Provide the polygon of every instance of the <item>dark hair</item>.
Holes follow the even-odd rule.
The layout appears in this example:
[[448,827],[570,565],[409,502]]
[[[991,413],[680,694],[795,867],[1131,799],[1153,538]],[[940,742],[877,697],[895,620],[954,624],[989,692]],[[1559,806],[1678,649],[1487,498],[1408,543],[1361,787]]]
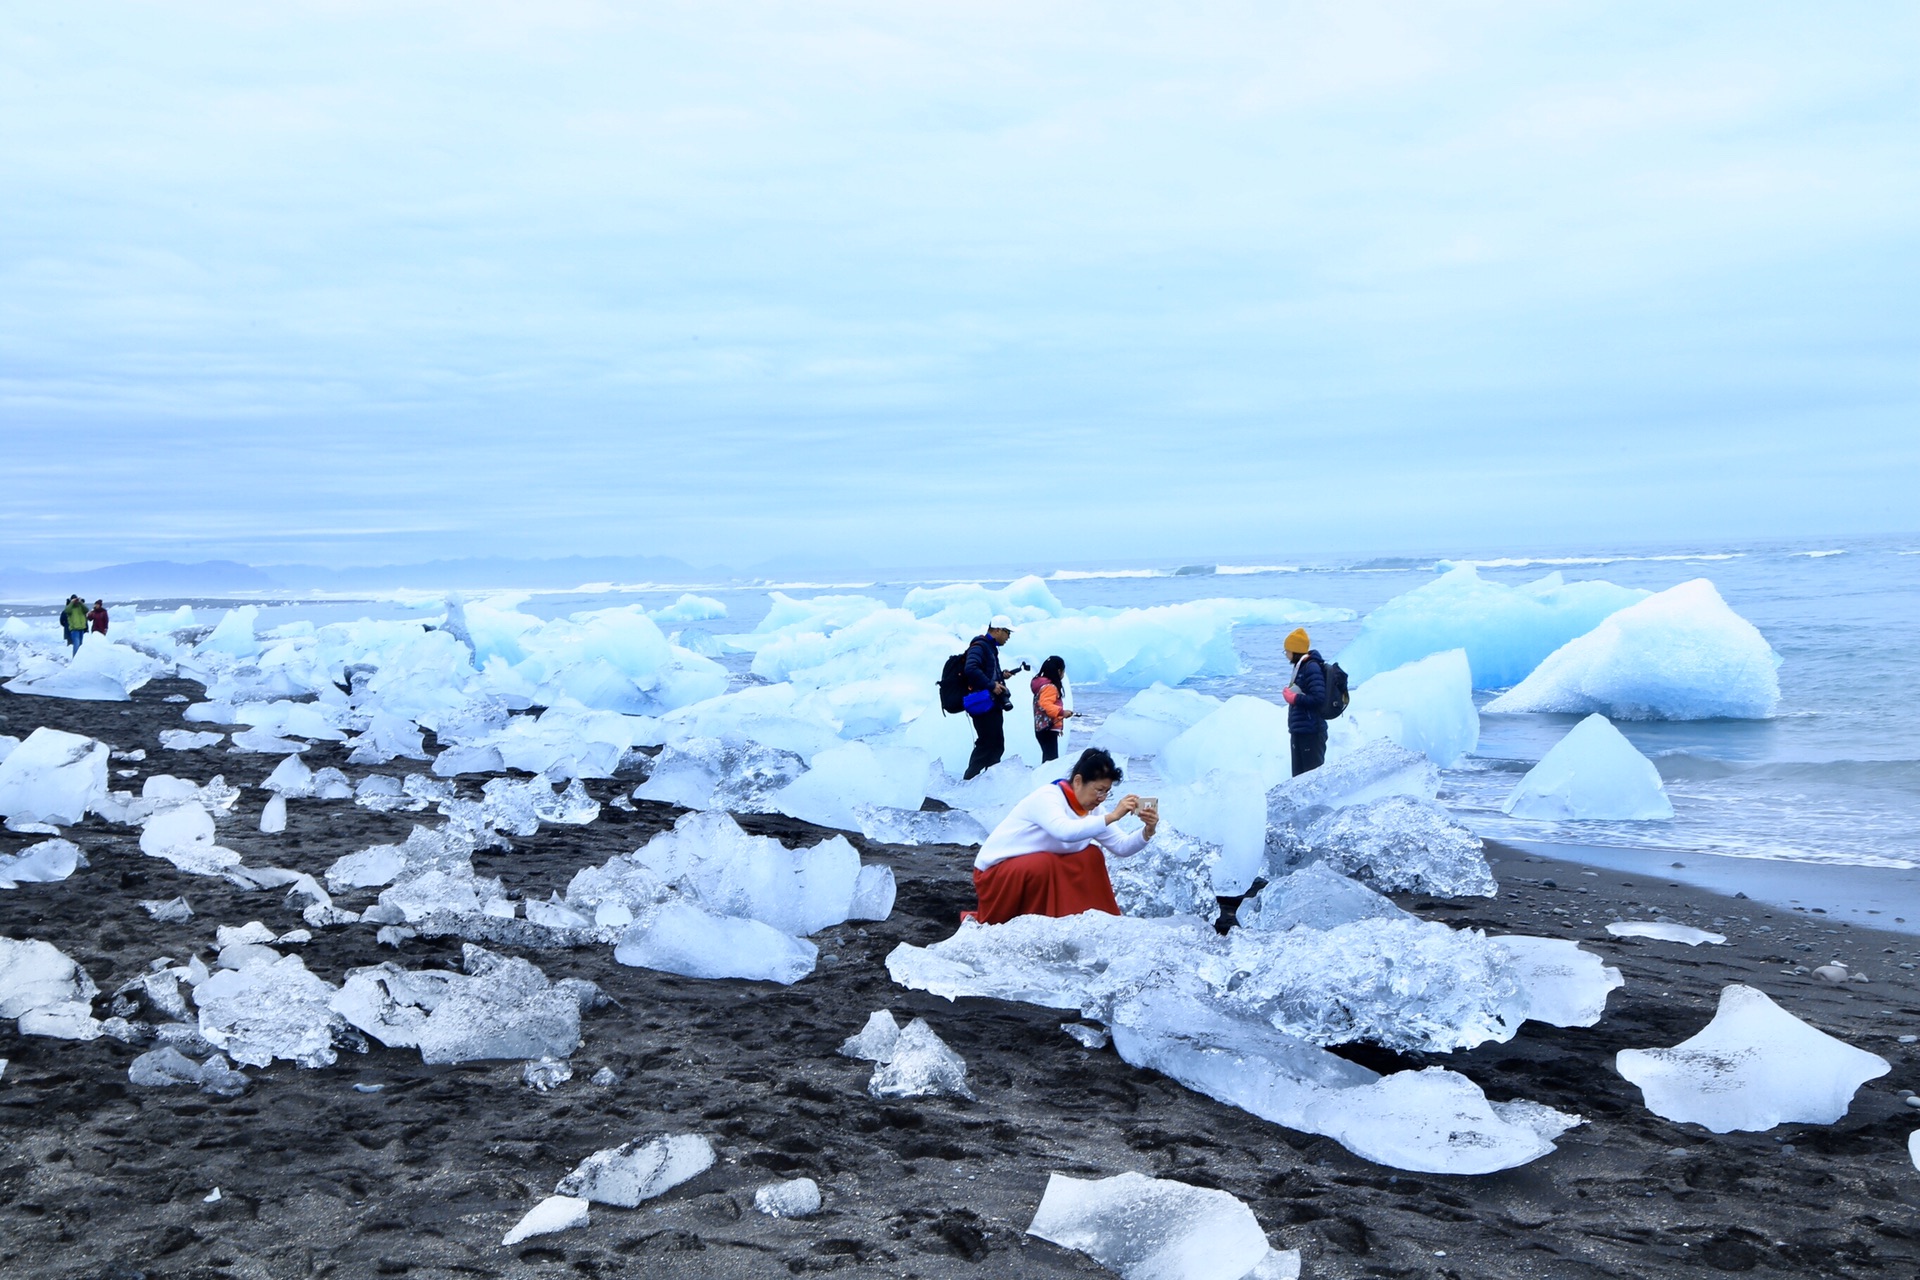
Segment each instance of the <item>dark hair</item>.
[[1088,783],[1110,780],[1117,783],[1122,779],[1122,771],[1108,751],[1098,748],[1088,748],[1082,753],[1070,771],[1069,778],[1076,777]]
[[1065,665],[1063,658],[1057,655],[1047,657],[1039,669],[1039,676],[1058,682],[1064,675]]

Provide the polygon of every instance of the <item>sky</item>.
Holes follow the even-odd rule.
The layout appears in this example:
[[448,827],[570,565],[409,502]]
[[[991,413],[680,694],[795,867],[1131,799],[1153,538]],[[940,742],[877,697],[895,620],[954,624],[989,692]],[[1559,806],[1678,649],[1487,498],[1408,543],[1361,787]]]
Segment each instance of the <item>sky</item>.
[[1154,3],[415,2],[123,3],[9,8],[0,39],[0,564],[47,569],[154,558],[362,565],[464,556],[659,555],[738,566],[783,556],[897,565],[1519,550],[1920,530],[1920,8],[1879,3]]

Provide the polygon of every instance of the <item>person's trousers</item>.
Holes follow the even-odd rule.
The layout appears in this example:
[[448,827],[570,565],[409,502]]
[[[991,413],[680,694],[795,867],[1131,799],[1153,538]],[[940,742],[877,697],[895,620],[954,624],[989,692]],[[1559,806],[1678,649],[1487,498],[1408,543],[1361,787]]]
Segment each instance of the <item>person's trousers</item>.
[[1325,762],[1328,733],[1325,728],[1313,733],[1290,733],[1291,748],[1292,776],[1296,777],[1322,766]]
[[77,654],[84,638],[85,632],[81,630],[70,630],[68,633],[68,641],[74,654]]
[[1056,760],[1059,755],[1059,746],[1060,732],[1056,730],[1036,730],[1035,735],[1040,747],[1042,763]]
[[976,742],[963,778],[970,779],[999,762],[1005,752],[1003,713],[998,707],[988,712],[972,716],[976,734]]

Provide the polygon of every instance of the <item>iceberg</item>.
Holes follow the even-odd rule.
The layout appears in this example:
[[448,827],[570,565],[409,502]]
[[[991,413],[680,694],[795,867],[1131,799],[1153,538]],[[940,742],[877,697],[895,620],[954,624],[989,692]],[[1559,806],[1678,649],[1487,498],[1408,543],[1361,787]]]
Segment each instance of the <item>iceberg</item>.
[[1151,756],[1159,754],[1173,739],[1217,710],[1222,705],[1220,699],[1196,692],[1155,683],[1137,694],[1120,709],[1107,717],[1093,732],[1093,742],[1120,757]]
[[1249,1207],[1227,1192],[1127,1172],[1110,1178],[1085,1180],[1052,1173],[1026,1234],[1084,1253],[1125,1280],[1246,1280],[1272,1253],[1265,1234]]
[[131,693],[156,676],[168,672],[172,666],[126,645],[108,642],[104,636],[90,635],[70,661],[51,660],[29,664],[19,677],[7,681],[3,687],[11,693],[87,701],[128,702]]
[[1122,913],[1131,917],[1205,916],[1211,919],[1218,910],[1217,895],[1226,891],[1215,889],[1215,867],[1222,854],[1219,846],[1184,834],[1165,821],[1146,847],[1129,858],[1105,857],[1110,881]]
[[1407,750],[1425,754],[1442,768],[1451,767],[1479,745],[1479,716],[1472,699],[1472,676],[1465,651],[1452,648],[1370,677],[1352,690],[1348,713],[1330,723],[1330,745],[1352,746],[1367,738],[1388,738]]
[[724,809],[731,812],[771,812],[769,797],[800,776],[807,767],[800,755],[750,742],[694,737],[664,746],[654,758],[645,783],[634,791],[633,798],[677,804],[690,809]]
[[1357,879],[1383,892],[1419,892],[1441,897],[1494,896],[1498,886],[1485,859],[1483,841],[1469,829],[1454,821],[1437,802],[1406,795],[1391,795],[1364,803],[1340,808],[1309,823],[1299,834],[1306,851],[1333,870]]
[[1503,689],[1521,680],[1557,648],[1589,632],[1609,616],[1647,597],[1646,592],[1601,581],[1568,583],[1556,572],[1518,589],[1481,579],[1473,566],[1459,566],[1373,610],[1364,620],[1359,634],[1337,657],[1355,684],[1432,654],[1457,649],[1466,652],[1475,689]]
[[1826,1035],[1783,1010],[1759,990],[1736,983],[1723,988],[1714,1018],[1701,1032],[1673,1048],[1619,1051],[1615,1069],[1642,1091],[1648,1109],[1669,1120],[1699,1124],[1713,1132],[1763,1131],[1784,1123],[1832,1124],[1845,1115],[1859,1086],[1892,1070],[1887,1060]]
[[197,800],[157,811],[143,822],[139,844],[143,854],[166,860],[188,874],[219,875],[241,864],[239,853],[215,843],[216,831],[213,817]]
[[104,742],[42,726],[36,729],[0,762],[0,813],[11,823],[45,823],[63,827],[81,822],[88,811],[106,803],[108,796],[107,773],[111,749]]
[[1503,813],[1522,818],[1553,820],[1657,820],[1673,818],[1674,811],[1656,767],[1604,716],[1596,713],[1585,718],[1556,743],[1519,783],[1502,805]]
[[709,1139],[699,1135],[668,1135],[645,1140],[638,1139],[593,1153],[555,1186],[556,1194],[631,1209],[708,1170],[716,1159]]
[[1320,811],[1360,805],[1389,796],[1407,796],[1430,801],[1438,797],[1439,771],[1429,759],[1385,739],[1376,739],[1297,778],[1285,778],[1267,792],[1268,827],[1290,827],[1304,818],[1309,821],[1323,815]]
[[[1194,677],[1236,675],[1242,666],[1231,635],[1235,627],[1246,625],[1290,626],[1350,620],[1352,611],[1286,599],[1205,599],[1177,604],[1118,610],[1087,610],[1065,616],[1036,619],[1021,623],[1003,654],[1003,662],[1025,659],[1037,665],[1048,655],[1062,655],[1073,682],[1142,689],[1157,683],[1174,687]],[[984,612],[975,618],[975,626],[987,620]]]
[[1184,861],[1183,851],[1170,848],[1157,855],[1152,845],[1173,843],[1185,838],[1214,851],[1207,864],[1214,893],[1228,895],[1244,893],[1260,869],[1267,842],[1266,783],[1261,774],[1221,770],[1207,774],[1192,783],[1166,788],[1161,795],[1162,832],[1136,859],[1143,857],[1158,861],[1170,853]]
[[649,616],[655,623],[670,625],[724,619],[729,615],[726,605],[719,600],[684,592],[673,604],[650,611]]
[[873,747],[863,742],[853,742],[815,754],[808,771],[768,798],[773,810],[830,828],[858,830],[859,819],[855,806],[868,805],[897,809],[918,809],[926,794],[931,759],[925,753],[910,747]]
[[806,939],[793,937],[757,920],[715,915],[685,901],[660,905],[637,920],[622,937],[614,952],[617,963],[694,977],[755,979],[790,985],[813,972],[819,949]]
[[1174,783],[1194,783],[1213,773],[1250,774],[1260,778],[1259,790],[1264,791],[1291,777],[1291,750],[1286,707],[1248,695],[1237,695],[1166,743],[1159,756],[1161,776]]
[[1764,719],[1773,716],[1779,702],[1778,657],[1755,627],[1728,607],[1710,581],[1697,578],[1647,598],[1609,617],[1597,627],[1551,653],[1521,682],[1486,706],[1487,713],[1554,712],[1601,715],[1625,720]]

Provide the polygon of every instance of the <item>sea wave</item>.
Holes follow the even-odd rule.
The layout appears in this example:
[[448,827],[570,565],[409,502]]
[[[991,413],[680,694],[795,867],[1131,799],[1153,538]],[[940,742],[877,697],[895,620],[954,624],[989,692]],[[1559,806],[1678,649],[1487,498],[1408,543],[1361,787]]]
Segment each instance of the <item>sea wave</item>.
[[1746,552],[1702,552],[1649,555],[1507,557],[1478,559],[1450,559],[1435,561],[1434,568],[1442,572],[1467,565],[1477,569],[1486,568],[1569,567],[1602,565],[1622,563],[1689,562],[1717,562],[1745,558]]
[[1215,572],[1220,575],[1249,575],[1275,573],[1296,573],[1301,571],[1300,566],[1288,565],[1261,565],[1243,566],[1221,565],[1216,567]]

